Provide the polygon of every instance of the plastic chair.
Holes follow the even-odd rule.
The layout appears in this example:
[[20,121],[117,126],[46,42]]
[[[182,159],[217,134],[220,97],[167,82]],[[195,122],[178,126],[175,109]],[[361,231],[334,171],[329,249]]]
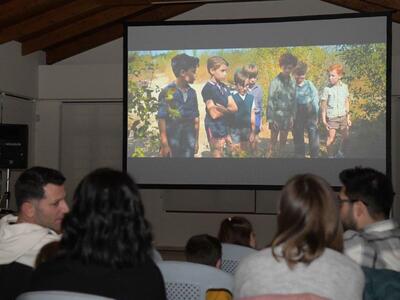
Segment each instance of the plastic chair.
[[221,269],[226,272],[233,274],[238,266],[241,260],[245,257],[258,251],[254,249],[249,247],[247,247],[233,244],[223,243],[222,244],[222,260]]
[[281,295],[283,294],[277,295],[279,294],[273,295],[262,295],[258,296],[248,297],[239,298],[238,300],[330,300],[327,298],[321,297],[317,295],[309,293],[303,293],[301,294],[291,294]]
[[205,300],[207,291],[211,289],[226,290],[233,294],[233,287],[234,285],[233,276],[225,272],[213,267],[195,263],[176,261],[164,261],[157,264],[164,278],[168,300]]
[[394,300],[400,299],[400,273],[392,270],[382,269],[374,269],[366,267],[362,267],[365,277],[365,285],[363,297],[364,300]]
[[20,295],[15,299],[20,300],[111,300],[114,298],[108,298],[96,295],[80,293],[65,291],[35,291],[33,292],[27,292]]

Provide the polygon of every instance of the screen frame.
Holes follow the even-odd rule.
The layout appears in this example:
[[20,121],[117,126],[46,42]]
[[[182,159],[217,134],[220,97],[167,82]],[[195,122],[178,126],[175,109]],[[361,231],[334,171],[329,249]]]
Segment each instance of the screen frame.
[[[122,168],[124,172],[128,172],[127,167],[127,156],[128,136],[127,137],[128,106],[128,27],[135,26],[165,26],[188,25],[206,25],[264,23],[276,23],[301,21],[324,20],[341,19],[360,18],[377,17],[381,16],[386,17],[386,88],[386,174],[391,181],[392,177],[391,124],[391,96],[392,46],[392,12],[373,12],[371,13],[352,13],[338,14],[318,15],[265,18],[239,19],[218,19],[186,21],[129,22],[125,21],[123,25],[123,128],[123,151]],[[246,184],[240,185],[202,184],[142,184],[138,183],[138,186],[143,189],[192,189],[215,190],[281,190],[284,185],[250,185]],[[341,186],[331,186],[335,191],[339,190]]]

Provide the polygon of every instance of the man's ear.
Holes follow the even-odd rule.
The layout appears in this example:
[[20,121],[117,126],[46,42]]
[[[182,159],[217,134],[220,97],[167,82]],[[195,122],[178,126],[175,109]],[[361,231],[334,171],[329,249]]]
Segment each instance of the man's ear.
[[23,215],[29,218],[33,218],[35,214],[35,208],[32,202],[30,201],[26,201],[21,205],[21,209],[20,210]]
[[365,205],[362,201],[358,201],[353,203],[353,210],[355,214],[356,217],[366,216],[368,213],[367,207]]

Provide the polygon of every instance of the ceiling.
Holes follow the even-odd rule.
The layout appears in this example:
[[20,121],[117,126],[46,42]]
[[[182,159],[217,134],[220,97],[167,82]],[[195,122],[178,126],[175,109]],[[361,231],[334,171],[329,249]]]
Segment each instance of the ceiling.
[[[0,44],[12,41],[19,41],[22,45],[22,55],[26,55],[42,49],[46,54],[46,63],[51,64],[75,55],[116,39],[123,36],[123,21],[163,21],[205,4],[220,2],[224,0],[106,0],[0,0]],[[400,0],[326,0],[326,2],[362,12],[372,12],[393,11],[393,21],[400,22]]]

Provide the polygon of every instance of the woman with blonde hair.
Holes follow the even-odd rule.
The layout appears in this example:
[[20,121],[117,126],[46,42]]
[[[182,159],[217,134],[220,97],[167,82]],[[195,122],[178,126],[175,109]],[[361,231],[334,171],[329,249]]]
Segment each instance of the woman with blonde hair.
[[361,268],[355,263],[341,253],[343,248],[342,227],[340,221],[335,195],[326,181],[317,176],[309,174],[295,176],[289,180],[283,189],[279,204],[279,210],[277,218],[278,229],[270,247],[254,254],[244,259],[237,269],[235,276],[235,298],[261,295],[294,294],[309,293],[331,299],[361,299],[364,285],[364,278]]

